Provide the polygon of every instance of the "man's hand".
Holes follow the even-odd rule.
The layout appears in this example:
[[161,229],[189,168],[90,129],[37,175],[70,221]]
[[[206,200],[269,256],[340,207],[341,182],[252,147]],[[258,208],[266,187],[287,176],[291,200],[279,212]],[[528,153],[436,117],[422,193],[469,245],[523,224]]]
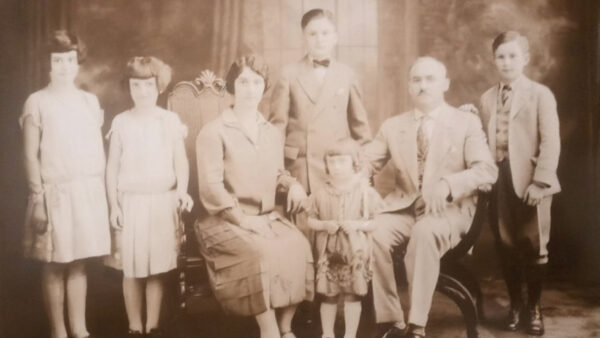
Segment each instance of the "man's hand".
[[546,188],[541,187],[534,183],[531,183],[527,188],[526,190],[523,198],[524,202],[530,206],[535,206],[539,204],[545,195],[545,192]]
[[448,184],[445,180],[441,180],[436,183],[431,192],[425,199],[425,206],[426,204],[425,213],[428,214],[432,214],[436,216],[440,216],[445,209],[447,205],[448,201],[448,197],[450,194],[450,189]]
[[290,187],[287,196],[287,202],[286,211],[291,214],[296,214],[304,209],[303,204],[307,197],[306,193],[303,188],[299,183],[293,183]]

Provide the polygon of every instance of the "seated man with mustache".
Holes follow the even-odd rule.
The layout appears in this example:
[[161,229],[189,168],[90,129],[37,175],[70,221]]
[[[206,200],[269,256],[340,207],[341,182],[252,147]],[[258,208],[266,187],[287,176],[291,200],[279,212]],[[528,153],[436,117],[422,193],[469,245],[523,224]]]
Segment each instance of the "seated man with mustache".
[[[386,198],[386,211],[375,218],[376,229],[373,233],[374,266],[373,287],[375,313],[377,324],[390,322],[394,324],[383,337],[425,337],[425,328],[440,269],[440,259],[445,252],[457,245],[472,223],[476,207],[476,195],[478,187],[492,184],[496,180],[497,170],[488,148],[481,123],[476,115],[456,109],[445,102],[444,93],[448,90],[450,82],[446,75],[446,68],[443,63],[431,57],[421,57],[414,62],[409,73],[409,93],[415,108],[408,112],[391,117],[383,123],[375,139],[364,147],[365,156],[372,172],[379,171],[390,159],[395,171],[395,188]],[[393,247],[407,244],[405,260],[409,285],[410,309],[407,328],[399,300],[393,268],[391,252]]]

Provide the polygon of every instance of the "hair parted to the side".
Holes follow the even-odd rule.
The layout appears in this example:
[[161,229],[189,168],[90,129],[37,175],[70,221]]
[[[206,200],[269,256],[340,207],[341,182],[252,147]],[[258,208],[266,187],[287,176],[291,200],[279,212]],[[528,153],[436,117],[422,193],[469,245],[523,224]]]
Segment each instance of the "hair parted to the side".
[[513,41],[517,41],[523,52],[524,53],[529,53],[529,43],[527,37],[523,35],[517,31],[507,31],[500,34],[493,40],[492,45],[492,50],[494,54],[500,45]]
[[240,57],[234,61],[230,67],[226,77],[226,89],[230,94],[235,95],[235,81],[243,71],[245,67],[247,67],[259,75],[264,79],[265,85],[264,92],[266,92],[269,87],[269,70],[267,65],[263,59],[259,56],[254,54],[248,54]]
[[156,79],[156,83],[159,93],[163,93],[171,82],[172,70],[170,66],[158,58],[151,56],[137,56],[129,59],[126,65],[126,79],[130,78],[145,79],[154,77]]
[[313,20],[320,18],[327,18],[335,27],[335,20],[332,12],[328,10],[319,8],[315,8],[306,12],[302,17],[301,22],[301,28],[304,30],[305,27]]
[[336,140],[328,146],[323,159],[325,163],[327,173],[328,173],[326,157],[333,156],[348,155],[352,157],[353,164],[355,172],[357,172],[361,170],[362,163],[359,144],[353,139],[349,137],[344,137]]

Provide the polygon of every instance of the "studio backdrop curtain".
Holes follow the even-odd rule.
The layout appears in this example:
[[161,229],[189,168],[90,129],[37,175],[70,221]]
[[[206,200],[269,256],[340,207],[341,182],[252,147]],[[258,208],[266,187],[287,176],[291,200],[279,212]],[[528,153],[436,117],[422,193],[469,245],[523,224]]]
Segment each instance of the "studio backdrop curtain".
[[25,39],[26,77],[26,82],[27,92],[30,93],[46,85],[48,81],[48,76],[43,68],[42,60],[40,57],[44,51],[50,33],[55,30],[60,29],[75,30],[75,24],[76,0],[28,0],[21,3],[26,14],[27,22],[26,31],[24,35]]
[[211,57],[212,69],[218,75],[224,77],[229,67],[236,57],[248,53],[254,53],[261,54],[263,50],[263,28],[262,1],[232,0],[220,0],[215,1],[213,15],[213,37],[211,45]]

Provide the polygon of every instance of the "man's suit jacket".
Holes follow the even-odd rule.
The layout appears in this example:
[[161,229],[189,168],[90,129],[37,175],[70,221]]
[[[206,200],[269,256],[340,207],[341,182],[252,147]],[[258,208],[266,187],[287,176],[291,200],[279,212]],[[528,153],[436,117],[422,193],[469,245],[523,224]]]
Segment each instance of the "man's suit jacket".
[[274,88],[272,96],[271,109],[268,120],[283,131],[285,136],[285,159],[286,169],[309,191],[324,185],[326,177],[324,162],[325,150],[337,139],[350,136],[361,144],[371,139],[371,134],[367,118],[367,113],[362,102],[361,93],[356,77],[351,69],[340,63],[332,61],[328,68],[322,85],[314,76],[312,63],[307,55],[297,63],[289,65],[283,69],[280,79]]
[[[515,193],[522,198],[527,187],[534,181],[548,185],[547,194],[551,195],[560,191],[560,185],[556,174],[560,151],[560,145],[559,122],[555,98],[550,89],[523,76],[514,83],[512,93],[512,103],[509,118],[509,130],[508,135],[509,159]],[[500,86],[496,84],[481,96],[481,118],[489,139],[489,145],[493,155],[496,151],[497,103]]]
[[[452,200],[443,214],[459,235],[467,231],[472,222],[475,213],[477,197],[476,193],[479,186],[494,183],[497,178],[498,170],[489,151],[481,124],[477,116],[444,104],[441,109],[435,123],[427,156],[421,192],[418,187],[417,140],[417,130],[419,122],[416,118],[413,110],[390,118],[384,122],[374,140],[364,147],[365,158],[374,171],[379,171],[390,159],[395,171],[395,188],[385,199],[387,212],[401,211],[411,206],[420,195],[427,197],[435,184],[441,180],[445,180],[449,184]],[[452,241],[457,241],[459,236]]]

